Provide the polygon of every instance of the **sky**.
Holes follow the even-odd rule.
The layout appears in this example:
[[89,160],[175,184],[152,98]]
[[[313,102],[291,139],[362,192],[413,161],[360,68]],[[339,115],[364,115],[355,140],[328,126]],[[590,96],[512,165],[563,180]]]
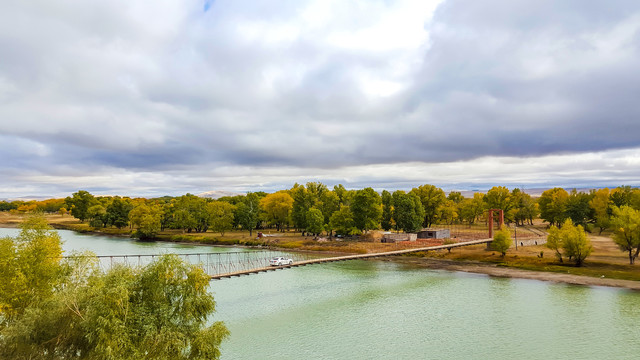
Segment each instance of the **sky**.
[[446,190],[487,189],[495,185],[524,188],[640,185],[640,5],[639,1],[527,0],[353,0],[284,1],[210,0],[11,1],[0,1],[0,199],[34,196],[63,197],[83,188],[97,195],[157,196],[214,191],[275,191],[311,181],[350,188],[409,189],[424,184],[434,184]]

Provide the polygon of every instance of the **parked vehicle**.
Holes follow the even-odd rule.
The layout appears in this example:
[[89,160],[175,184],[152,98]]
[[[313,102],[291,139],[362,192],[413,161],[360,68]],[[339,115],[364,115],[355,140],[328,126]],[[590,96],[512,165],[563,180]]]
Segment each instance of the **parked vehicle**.
[[275,257],[271,259],[269,263],[272,266],[276,266],[289,265],[293,264],[293,260],[291,258],[279,257]]

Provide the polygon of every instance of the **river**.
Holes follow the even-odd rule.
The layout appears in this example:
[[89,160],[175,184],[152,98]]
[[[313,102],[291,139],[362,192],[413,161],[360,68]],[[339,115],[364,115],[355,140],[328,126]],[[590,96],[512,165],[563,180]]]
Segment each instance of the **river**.
[[[222,359],[240,359],[637,359],[640,355],[640,292],[613,288],[577,286],[530,280],[495,278],[476,274],[420,269],[387,261],[351,261],[317,265],[212,282],[211,289],[217,302],[216,320],[224,320],[232,336],[222,344]],[[219,252],[239,249],[162,243],[142,243],[124,239],[60,231],[65,251],[87,248],[100,255],[143,254],[170,252]],[[0,236],[16,234],[16,229],[0,229]]]

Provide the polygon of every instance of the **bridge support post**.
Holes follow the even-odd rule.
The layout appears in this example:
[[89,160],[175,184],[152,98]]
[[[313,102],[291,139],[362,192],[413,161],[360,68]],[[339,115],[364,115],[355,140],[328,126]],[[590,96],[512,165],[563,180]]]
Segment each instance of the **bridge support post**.
[[[501,209],[489,209],[488,212],[488,226],[489,238],[493,238],[494,212],[498,211],[499,221],[499,225],[498,229],[502,229],[502,228],[504,224],[504,211]],[[487,242],[487,250],[491,250],[491,242]]]

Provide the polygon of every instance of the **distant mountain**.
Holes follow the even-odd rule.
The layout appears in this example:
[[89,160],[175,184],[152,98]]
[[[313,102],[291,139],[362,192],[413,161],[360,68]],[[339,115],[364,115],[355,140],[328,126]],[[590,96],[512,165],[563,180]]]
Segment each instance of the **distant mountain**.
[[9,198],[0,198],[0,201],[33,201],[31,200],[41,201],[55,198],[57,197],[48,196],[44,196],[33,195],[29,196],[24,196]]
[[197,195],[197,196],[202,197],[216,199],[226,196],[230,196],[243,195],[243,193],[234,192],[221,190],[212,190],[214,191],[209,191],[198,194]]

